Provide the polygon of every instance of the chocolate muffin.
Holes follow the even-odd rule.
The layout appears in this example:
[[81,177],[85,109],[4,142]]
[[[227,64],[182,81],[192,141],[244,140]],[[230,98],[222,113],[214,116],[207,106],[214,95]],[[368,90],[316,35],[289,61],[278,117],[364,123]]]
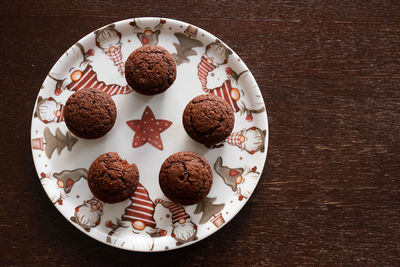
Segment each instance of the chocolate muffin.
[[176,77],[176,64],[172,55],[165,49],[161,47],[153,45],[147,45],[139,48],[132,52],[125,63],[125,74],[127,82],[133,89],[139,93],[146,95],[153,95],[161,93],[168,89],[173,83]]
[[213,177],[211,167],[205,158],[198,154],[193,152],[179,152],[174,154],[173,154],[166,159],[162,165],[159,174],[159,184],[165,196],[174,202],[183,205],[191,205],[199,202],[206,197],[210,190],[213,182]]
[[87,139],[95,139],[104,136],[109,131],[110,131],[114,124],[116,119],[117,113],[116,105],[110,96],[106,94],[102,91],[97,89],[87,88],[76,92],[68,98],[64,110],[64,119],[67,127],[72,133],[79,137]]
[[224,101],[221,97],[210,94],[200,95],[192,99],[187,105],[184,111],[182,120],[184,128],[189,136],[196,141],[209,146],[216,144],[225,140],[229,136],[233,129],[234,125],[234,113],[230,105]]
[[129,164],[126,160],[122,160],[116,152],[111,152],[100,155],[91,165],[88,174],[88,184],[90,189],[94,196],[103,201],[109,203],[113,203],[122,201],[130,197],[136,189],[139,182],[139,172],[137,166],[134,164]]

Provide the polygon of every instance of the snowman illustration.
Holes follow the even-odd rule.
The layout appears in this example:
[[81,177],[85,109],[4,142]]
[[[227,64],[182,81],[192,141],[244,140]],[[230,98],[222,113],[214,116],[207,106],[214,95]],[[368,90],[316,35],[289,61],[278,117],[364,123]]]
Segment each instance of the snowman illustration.
[[90,229],[95,227],[100,224],[101,220],[101,217],[103,213],[103,209],[104,203],[96,198],[94,196],[92,199],[86,200],[80,205],[75,208],[75,210],[74,215],[70,217],[70,220],[75,223],[82,227],[82,228],[88,232],[90,232]]
[[148,191],[140,184],[130,198],[131,202],[120,219],[116,218],[116,224],[109,220],[105,224],[106,227],[111,228],[106,240],[107,242],[120,247],[143,251],[153,250],[154,246],[154,242],[153,237],[156,237],[166,235],[166,231],[161,229],[156,228],[156,223],[154,219],[154,214],[155,206],[149,197]]
[[262,130],[254,126],[253,127],[236,132],[232,132],[225,141],[227,144],[238,147],[243,151],[253,154],[257,152],[265,152],[265,146],[266,130]]
[[[243,114],[246,113],[246,118],[249,122],[253,120],[252,114],[264,112],[265,110],[261,100],[259,103],[248,103],[248,100],[244,96],[244,91],[233,86],[234,84],[238,84],[238,80],[249,72],[246,70],[238,73],[229,67],[225,67],[225,71],[220,71],[223,69],[223,65],[227,64],[232,51],[229,49],[218,40],[216,41],[207,45],[204,53],[198,65],[198,77],[201,84],[201,88],[205,93],[217,95],[225,100],[232,108],[235,113]],[[220,84],[217,86],[211,89],[209,84]],[[223,81],[221,85],[220,79]]]
[[63,200],[67,198],[69,193],[76,182],[77,182],[82,178],[87,179],[87,170],[80,168],[81,169],[69,170],[65,170],[59,173],[53,173],[53,175],[50,173],[46,174],[42,172],[40,179],[41,183],[48,195],[50,199],[53,204],[63,205]]
[[168,209],[172,214],[172,227],[173,227],[171,236],[176,240],[176,245],[178,246],[188,242],[197,240],[197,226],[192,220],[190,216],[188,215],[183,207],[173,202],[163,200],[158,198],[154,202],[156,205],[159,204]]
[[[132,92],[132,88],[127,85],[123,86],[115,84],[106,84],[102,81],[99,81],[96,73],[91,65],[91,61],[89,57],[94,55],[94,50],[92,49],[86,52],[84,48],[80,43],[76,43],[73,47],[70,48],[54,67],[51,71],[48,76],[56,82],[54,93],[57,96],[66,90],[73,91],[77,91],[86,88],[93,88],[101,90],[111,96],[119,94],[127,94]],[[69,67],[69,71],[65,71],[65,64]]]
[[111,24],[103,28],[94,32],[96,45],[98,47],[109,57],[109,59],[113,61],[114,65],[118,67],[118,70],[122,77],[124,75],[124,71],[125,67],[122,59],[123,57],[121,50],[121,33],[115,29],[115,24]]
[[162,19],[156,19],[149,23],[145,23],[148,25],[146,26],[142,25],[142,22],[138,19],[133,19],[133,21],[129,23],[131,24],[129,25],[133,27],[133,32],[137,34],[137,37],[143,46],[148,45],[156,45],[158,42],[158,38],[160,33],[163,26],[166,22],[166,20]]
[[44,98],[40,96],[39,95],[35,111],[34,112],[34,117],[47,124],[48,123],[55,122],[59,123],[63,121],[64,121],[64,105],[59,102],[57,102],[54,98],[50,97],[48,98]]
[[230,168],[221,164],[223,164],[222,157],[218,157],[214,164],[214,168],[217,174],[222,177],[224,183],[232,189],[232,191],[236,193],[239,201],[249,198],[257,183],[259,178],[260,173],[256,171],[257,167],[255,166],[251,168],[250,167],[240,168]]

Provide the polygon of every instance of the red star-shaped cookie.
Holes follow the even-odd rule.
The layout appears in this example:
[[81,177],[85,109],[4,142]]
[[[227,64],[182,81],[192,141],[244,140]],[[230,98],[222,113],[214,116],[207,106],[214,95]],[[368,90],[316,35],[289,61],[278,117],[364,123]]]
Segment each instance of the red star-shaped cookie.
[[163,146],[160,134],[162,132],[169,128],[172,123],[171,121],[163,120],[159,120],[155,119],[154,115],[151,109],[147,106],[142,116],[142,120],[133,120],[127,121],[128,126],[135,132],[132,145],[133,149],[141,146],[148,142],[156,148],[163,151]]

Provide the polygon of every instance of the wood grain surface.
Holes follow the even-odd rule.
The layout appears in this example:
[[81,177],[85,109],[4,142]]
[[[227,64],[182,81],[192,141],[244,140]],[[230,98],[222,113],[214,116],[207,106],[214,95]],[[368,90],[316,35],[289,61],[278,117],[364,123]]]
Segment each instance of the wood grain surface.
[[[85,266],[89,265],[176,266],[342,265],[349,266],[400,266],[400,1],[194,1],[164,2],[150,1],[2,1],[0,9],[1,112],[0,247],[0,265],[26,265]],[[36,175],[30,148],[30,128],[33,106],[40,87],[49,70],[57,60],[72,44],[91,31],[118,20],[145,16],[157,16],[178,19],[198,26],[215,34],[241,56],[257,80],[266,103],[270,125],[270,140],[267,163],[256,190],[242,211],[227,225],[209,238],[185,248],[168,252],[147,254],[124,251],[107,246],[83,234],[68,222],[50,203]]]

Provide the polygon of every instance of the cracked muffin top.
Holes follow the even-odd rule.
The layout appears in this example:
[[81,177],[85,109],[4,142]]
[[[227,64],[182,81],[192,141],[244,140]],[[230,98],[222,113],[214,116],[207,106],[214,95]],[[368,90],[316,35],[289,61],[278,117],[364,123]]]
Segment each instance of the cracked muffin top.
[[187,105],[183,114],[182,120],[184,128],[189,136],[196,141],[210,147],[225,140],[233,130],[234,124],[234,114],[232,109],[229,104],[224,101],[221,97],[210,94],[200,95],[192,99]]
[[153,95],[162,93],[172,85],[176,78],[176,65],[174,57],[165,49],[159,46],[153,45],[148,45],[139,48],[132,52],[125,63],[125,75],[128,85],[137,92],[146,95]]
[[87,139],[95,139],[104,136],[107,132],[111,130],[115,123],[117,114],[116,106],[111,97],[100,90],[91,88],[86,88],[76,92],[69,97],[64,108],[64,117],[66,125],[72,133],[79,137]]
[[165,196],[175,203],[183,205],[192,205],[197,203],[204,199],[210,191],[213,181],[213,177],[211,167],[205,158],[198,154],[193,152],[179,152],[174,154],[173,154],[166,159],[162,165],[159,174],[159,184]]
[[88,172],[88,184],[90,189],[94,196],[103,201],[109,203],[114,203],[122,201],[130,197],[136,189],[139,182],[139,172],[137,166],[134,164],[129,164],[126,160],[122,160],[116,152],[110,152],[100,155],[91,165]]

